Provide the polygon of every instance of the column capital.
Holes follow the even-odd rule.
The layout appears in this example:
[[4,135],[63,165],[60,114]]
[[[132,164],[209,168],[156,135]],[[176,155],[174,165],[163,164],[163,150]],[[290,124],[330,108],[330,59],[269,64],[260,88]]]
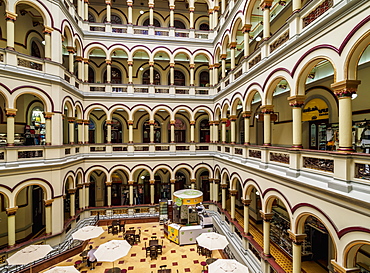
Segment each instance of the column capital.
[[85,125],[89,125],[90,124],[90,120],[83,120],[83,122]]
[[150,61],[149,64],[150,67],[153,67],[154,65],[154,61]]
[[221,185],[220,183],[221,189],[227,189],[228,185],[226,184],[221,183]]
[[245,24],[242,28],[242,32],[245,33],[249,33],[251,29],[252,25],[250,24]]
[[227,54],[221,54],[220,56],[221,60],[226,60],[227,56]]
[[68,123],[74,123],[76,119],[75,117],[67,117]]
[[133,66],[133,61],[129,60],[131,61],[127,61],[127,62],[129,66]]
[[230,115],[229,118],[230,121],[236,121],[237,119],[237,115]]
[[6,208],[6,213],[8,216],[12,216],[15,215],[18,209],[18,206],[10,208]]
[[242,199],[242,201],[243,205],[249,207],[249,205],[250,205],[252,200],[250,199]]
[[106,120],[106,125],[112,125],[112,120]]
[[76,123],[80,125],[84,123],[84,120],[82,119],[76,119]]
[[106,5],[111,5],[111,0],[107,0],[105,1]]
[[155,184],[155,180],[154,179],[150,179],[149,181],[150,185],[154,185]]
[[106,181],[105,184],[107,187],[111,187],[112,186],[112,182],[110,181]]
[[293,243],[297,245],[301,245],[304,242],[307,235],[305,234],[295,234],[290,230],[288,230],[289,237],[293,242]]
[[218,6],[214,6],[214,10],[215,12],[219,11],[220,7]]
[[82,189],[83,188],[83,184],[77,184],[76,187],[78,189]]
[[213,180],[215,184],[219,184],[220,183],[220,179],[214,178],[214,180]]
[[190,125],[195,125],[196,121],[192,120],[191,122],[190,120]]
[[149,120],[149,125],[155,125],[155,120]]
[[196,183],[196,179],[195,178],[191,178],[193,179],[190,179],[191,184],[192,183]]
[[261,209],[260,211],[261,217],[264,221],[269,222],[271,221],[274,214],[275,213],[264,213]]
[[128,183],[129,185],[133,185],[134,183],[134,181],[133,180],[129,180]]
[[86,64],[90,63],[89,62],[89,59],[87,58],[83,58],[83,62]]
[[260,7],[262,10],[266,9],[270,9],[272,5],[272,0],[265,0],[261,1]]
[[76,193],[76,189],[69,189],[67,190],[69,194],[75,194]]
[[242,114],[243,119],[244,118],[248,118],[249,119],[251,117],[252,113],[252,111],[243,111]]
[[211,9],[208,9],[208,14],[213,14],[213,11],[215,10]]
[[237,42],[230,42],[229,46],[230,48],[231,49],[235,49],[237,45]]
[[128,120],[127,123],[128,121],[128,125],[133,125],[134,121],[132,120]]
[[293,95],[295,96],[288,97],[287,100],[289,101],[289,105],[294,108],[301,108],[304,104],[306,97],[305,95]]
[[190,69],[194,69],[195,68],[195,64],[191,63],[190,62],[189,67]]
[[225,123],[230,119],[227,118],[221,118],[221,123]]
[[339,99],[342,98],[350,97],[357,92],[358,85],[362,82],[358,80],[345,80],[343,81],[342,81],[331,84],[331,88],[333,89],[334,93]]
[[174,120],[170,120],[170,125],[175,125],[176,121]]
[[208,67],[209,70],[212,70],[214,66],[215,65],[210,64]]
[[44,118],[47,119],[51,119],[54,114],[53,112],[44,112],[43,115],[44,113]]
[[45,207],[50,207],[54,201],[54,199],[50,199],[48,200],[44,200]]
[[18,15],[15,13],[8,11],[5,12],[6,20],[10,20],[14,22],[14,20],[15,22]]
[[262,113],[265,114],[270,114],[274,113],[273,107],[275,106],[273,105],[262,105],[260,108]]
[[48,26],[44,26],[44,28],[43,33],[46,34],[50,34],[55,30],[53,28]]
[[82,185],[86,186],[84,187],[87,188],[90,186],[90,182],[86,182]]
[[155,8],[154,7],[154,3],[148,3],[148,7],[151,9]]
[[218,124],[219,126],[220,121],[219,120],[215,120],[214,122],[213,120],[213,124],[217,126]]
[[5,111],[6,109],[6,116],[8,117],[12,117],[16,116],[17,109],[6,108]]
[[215,67],[213,68],[219,68],[220,66],[220,64],[219,63],[215,63],[213,66]]
[[211,184],[214,180],[213,178],[212,178],[210,178],[208,179]]
[[238,190],[232,189],[234,190],[229,190],[230,195],[232,196],[236,196],[238,192]]
[[175,9],[175,5],[169,5],[170,10],[174,10]]
[[176,183],[176,179],[170,179],[170,183],[172,184]]
[[76,62],[83,62],[83,58],[80,56],[76,56],[75,59]]
[[196,7],[189,7],[189,12],[194,12],[195,8]]
[[112,64],[112,60],[108,59],[105,60],[105,61],[107,65],[111,65]]
[[66,48],[68,52],[74,54],[75,52],[75,48],[70,46],[67,46]]

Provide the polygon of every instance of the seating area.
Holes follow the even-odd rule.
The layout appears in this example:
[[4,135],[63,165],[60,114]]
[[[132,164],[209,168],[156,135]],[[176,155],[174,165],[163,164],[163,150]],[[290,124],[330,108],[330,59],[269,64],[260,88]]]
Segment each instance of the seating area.
[[[120,273],[140,273],[144,272],[153,273],[181,273],[185,272],[200,273],[207,273],[207,257],[202,252],[198,252],[197,244],[180,246],[170,241],[164,237],[163,226],[157,222],[132,224],[120,222],[112,222],[111,226],[102,226],[105,231],[102,235],[95,239],[90,240],[83,252],[55,265],[56,266],[64,266],[75,265],[78,270],[83,273],[91,272],[87,266],[86,261],[87,250],[91,244],[96,249],[100,245],[111,240],[118,240],[126,238],[136,238],[132,243],[132,247],[128,255],[114,262],[114,266],[109,262],[101,262],[97,261],[95,265],[94,273],[109,273],[113,272]],[[212,256],[214,259],[222,258],[220,251],[213,251]],[[113,231],[118,228],[118,235]]]

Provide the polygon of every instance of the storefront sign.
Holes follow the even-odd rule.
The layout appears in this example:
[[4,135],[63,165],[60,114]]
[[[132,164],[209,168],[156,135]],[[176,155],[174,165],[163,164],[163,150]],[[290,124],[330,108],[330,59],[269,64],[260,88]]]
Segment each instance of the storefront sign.
[[315,120],[328,119],[329,117],[329,113],[327,104],[322,100],[317,98],[311,100],[307,103],[303,109],[302,116],[302,121],[308,121]]

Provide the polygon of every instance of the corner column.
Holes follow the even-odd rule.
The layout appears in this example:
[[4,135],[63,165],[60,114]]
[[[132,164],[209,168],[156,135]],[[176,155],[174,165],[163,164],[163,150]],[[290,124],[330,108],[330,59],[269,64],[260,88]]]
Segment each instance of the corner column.
[[51,42],[51,34],[53,30],[53,28],[46,26],[45,26],[43,31],[45,39],[45,59],[47,60],[51,60],[52,43]]
[[214,85],[217,85],[219,82],[219,74],[218,70],[220,65],[219,63],[215,63],[213,67],[214,67],[213,74],[214,79],[213,82],[214,80]]
[[214,86],[214,79],[213,70],[213,66],[211,63],[208,68],[209,70],[209,86],[212,86],[210,87]]
[[6,213],[8,217],[8,246],[10,247],[15,245],[16,241],[16,237],[15,220],[15,215],[18,209],[18,206],[11,208],[6,208]]
[[15,126],[15,118],[17,110],[18,109],[14,109],[6,108],[7,124],[7,146],[14,146],[14,142]]
[[288,230],[289,236],[289,237],[292,241],[293,264],[293,269],[292,273],[301,273],[301,258],[302,244],[305,240],[306,236],[306,234],[295,234]]
[[76,56],[75,60],[76,60],[78,68],[78,71],[77,78],[82,81],[83,79],[83,73],[84,75],[83,71],[84,73],[83,68],[84,70],[83,65],[83,58],[80,56]]
[[6,11],[6,24],[7,42],[7,46],[6,48],[10,50],[14,50],[15,35],[14,34],[15,23],[17,16],[17,14],[9,11]]
[[289,102],[289,104],[292,108],[292,112],[293,122],[292,126],[293,126],[292,130],[293,132],[292,141],[293,139],[292,147],[295,148],[303,148],[302,143],[302,107],[304,103],[306,96],[304,95],[296,95],[298,96],[293,96],[288,98]]
[[358,86],[361,82],[357,80],[346,80],[339,82],[334,83],[330,86],[334,89],[334,93],[338,99],[339,105],[338,109],[339,115],[339,147],[338,151],[347,152],[353,152],[352,141],[352,95],[356,93]]
[[51,235],[52,233],[52,204],[54,200],[55,199],[51,199],[47,200],[44,200],[45,210],[45,231],[46,235]]

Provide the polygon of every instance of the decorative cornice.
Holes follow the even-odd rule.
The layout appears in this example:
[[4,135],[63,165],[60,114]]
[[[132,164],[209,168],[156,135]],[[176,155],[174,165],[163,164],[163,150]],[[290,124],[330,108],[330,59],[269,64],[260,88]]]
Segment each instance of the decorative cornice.
[[335,95],[339,98],[346,98],[350,97],[357,92],[358,85],[362,82],[358,80],[345,80],[343,81],[342,81],[331,84],[331,88],[333,88],[334,92]]

